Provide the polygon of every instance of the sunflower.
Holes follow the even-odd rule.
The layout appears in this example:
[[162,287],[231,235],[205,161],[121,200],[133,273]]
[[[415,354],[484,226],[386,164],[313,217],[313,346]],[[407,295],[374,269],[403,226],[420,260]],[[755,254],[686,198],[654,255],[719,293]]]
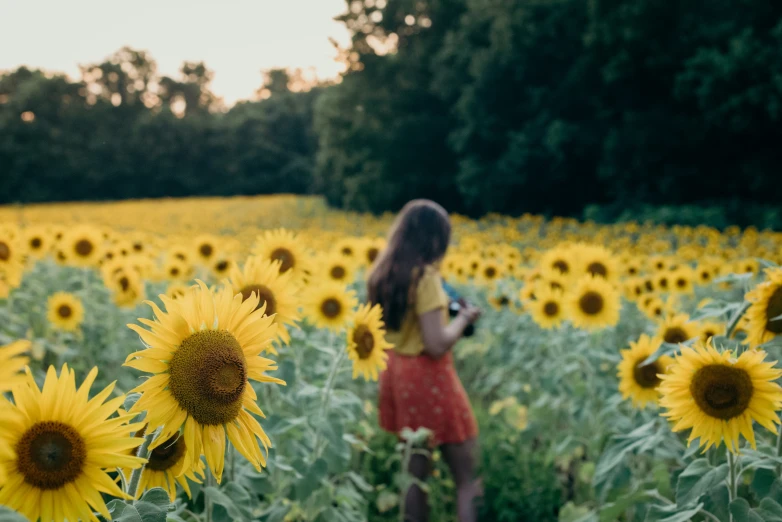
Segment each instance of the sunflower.
[[180,259],[177,257],[169,257],[162,268],[167,279],[185,281],[191,279],[193,272],[193,267],[185,260]]
[[220,278],[225,276],[230,273],[232,269],[236,264],[232,259],[222,256],[220,256],[212,262],[210,268],[215,277]]
[[515,304],[510,296],[507,293],[501,292],[488,298],[488,301],[494,310],[499,311],[510,309],[515,309]]
[[121,270],[113,273],[110,277],[104,278],[104,283],[112,292],[115,304],[120,307],[125,308],[133,308],[137,305],[142,302],[145,297],[145,285],[138,272],[134,269],[130,267],[126,267]]
[[353,260],[336,252],[331,254],[326,254],[315,260],[317,268],[315,275],[319,280],[326,280],[338,282],[344,285],[352,283],[354,279]]
[[493,259],[485,259],[480,263],[475,273],[475,276],[477,280],[482,282],[487,285],[494,285],[497,281],[503,277],[503,269],[501,264]]
[[47,309],[47,319],[52,325],[61,330],[68,331],[76,331],[84,320],[84,308],[80,299],[73,294],[65,292],[58,292],[49,297]]
[[621,274],[620,266],[618,261],[610,250],[598,245],[579,245],[574,255],[578,260],[585,273],[596,277],[600,277],[608,281],[613,283],[617,282]]
[[[168,493],[170,501],[174,502],[176,498],[177,484],[179,484],[188,496],[192,497],[188,480],[201,484],[204,477],[204,465],[200,457],[194,464],[186,459],[187,451],[184,436],[174,435],[148,453],[148,461],[144,467],[139,481],[136,499],[140,498],[144,492],[154,488],[162,488]],[[129,470],[122,470],[126,477],[130,476]],[[144,436],[145,428],[136,435]]]
[[782,268],[775,268],[766,270],[767,281],[760,284],[747,294],[746,298],[751,304],[746,313],[747,321],[747,341],[751,347],[756,347],[770,341],[782,333]]
[[692,322],[687,314],[678,314],[664,320],[658,331],[658,335],[662,338],[664,342],[672,344],[678,344],[683,343],[700,335],[700,327],[696,322]]
[[309,268],[308,253],[294,234],[284,229],[268,231],[258,238],[253,253],[263,259],[280,262],[280,273],[291,271],[291,278],[297,283],[302,280],[305,271]]
[[726,326],[724,323],[714,322],[702,322],[700,325],[700,337],[703,342],[706,342],[713,337],[720,335],[724,335],[726,332]]
[[694,283],[696,275],[694,271],[687,266],[681,266],[670,273],[670,280],[671,284],[670,289],[673,293],[682,294],[690,294],[694,293]]
[[199,281],[184,297],[174,300],[159,296],[167,311],[162,311],[153,302],[147,302],[154,312],[156,320],[138,319],[151,330],[135,325],[129,325],[141,338],[147,349],[130,354],[124,365],[155,374],[132,391],[143,393],[130,412],[146,411],[150,430],[162,429],[158,437],[149,447],[153,450],[176,435],[184,437],[186,445],[185,466],[193,467],[203,452],[208,466],[219,482],[223,473],[226,436],[238,451],[259,471],[267,462],[258,442],[267,450],[272,443],[251,413],[264,416],[256,401],[256,394],[249,380],[285,384],[281,380],[268,376],[264,372],[277,369],[274,362],[260,356],[277,334],[272,317],[264,317],[264,308],[257,309],[259,299],[256,295],[244,300],[227,287],[213,293],[203,282]]
[[0,346],[0,393],[8,391],[18,384],[25,382],[24,376],[21,372],[30,359],[24,355],[29,350],[31,342],[24,340],[19,340],[4,346]]
[[599,329],[617,324],[621,305],[620,293],[614,286],[601,276],[587,275],[582,277],[566,295],[565,304],[567,315],[576,327],[592,330]]
[[196,237],[193,241],[193,247],[197,257],[205,264],[210,264],[217,254],[219,247],[219,238],[208,234],[203,234]]
[[40,259],[46,256],[50,251],[53,241],[47,228],[39,225],[33,225],[24,229],[24,234],[27,254],[36,259]]
[[334,282],[326,282],[312,288],[304,306],[307,316],[315,326],[329,329],[333,331],[339,331],[349,322],[357,304],[357,299],[354,292],[347,289],[344,285]]
[[265,315],[272,317],[274,322],[277,326],[277,334],[280,340],[287,345],[290,341],[288,327],[294,327],[299,319],[298,314],[297,289],[291,281],[291,272],[280,273],[280,261],[271,261],[254,256],[250,256],[241,271],[237,266],[232,269],[231,276],[227,283],[235,294],[241,294],[243,301],[253,297],[259,299],[257,308],[262,308]]
[[86,225],[79,225],[67,231],[61,241],[61,245],[63,253],[67,262],[78,266],[89,267],[97,266],[99,262],[103,257],[103,251],[102,249],[103,239],[98,229],[94,227]]
[[378,377],[378,372],[386,369],[387,356],[385,351],[394,347],[385,340],[385,331],[382,319],[382,308],[378,305],[371,306],[366,304],[358,308],[354,316],[353,325],[347,332],[347,345],[348,357],[353,363],[353,379],[357,378],[360,373],[365,380],[371,380],[376,381]]
[[777,412],[782,406],[782,388],[773,382],[782,375],[782,371],[774,368],[775,362],[765,362],[766,352],[747,350],[736,359],[727,351],[720,353],[709,343],[698,341],[693,348],[684,347],[667,374],[662,376],[660,404],[668,410],[663,415],[676,424],[671,429],[676,432],[692,428],[689,438],[690,443],[696,438],[700,438],[700,443],[705,449],[719,445],[724,441],[729,450],[737,453],[740,434],[755,448],[755,441],[752,420],[774,433],[779,420]]
[[547,329],[551,329],[559,326],[565,317],[563,298],[563,291],[555,290],[546,285],[541,285],[534,290],[535,299],[527,303],[527,308],[534,321],[542,328]]
[[674,360],[667,356],[660,356],[655,362],[645,365],[641,365],[647,358],[658,350],[662,343],[661,338],[652,338],[644,334],[635,342],[630,342],[630,348],[621,351],[622,360],[617,366],[619,382],[619,389],[624,399],[631,399],[633,405],[639,408],[643,408],[649,403],[656,403],[659,398],[658,387],[661,381],[660,375],[666,373],[668,367]]
[[386,246],[386,240],[383,238],[375,238],[373,239],[369,239],[364,242],[362,251],[363,255],[363,263],[368,266],[372,265]]
[[543,269],[555,269],[565,276],[569,277],[573,275],[575,262],[573,258],[574,254],[573,247],[568,244],[562,244],[553,249],[546,251],[541,257],[539,264]]
[[170,299],[174,300],[183,297],[187,292],[190,287],[188,285],[181,283],[175,282],[170,284],[169,284],[166,290],[166,296]]
[[42,391],[37,385],[28,370],[26,382],[13,389],[14,404],[6,404],[3,414],[3,427],[0,431],[0,443],[13,450],[0,456],[0,465],[8,474],[6,482],[0,490],[0,503],[23,514],[29,519],[43,522],[69,520],[95,520],[94,510],[107,519],[111,517],[101,493],[121,498],[128,498],[107,473],[119,467],[131,469],[140,467],[145,461],[127,453],[142,443],[143,439],[128,436],[141,425],[127,424],[135,415],[113,416],[126,398],[121,395],[106,402],[115,385],[110,385],[90,400],[89,391],[97,375],[97,368],[93,368],[80,387],[76,388],[74,372],[65,365],[58,376],[53,366],[48,369]]
[[336,242],[334,249],[334,252],[343,257],[354,262],[360,262],[358,255],[361,250],[361,242],[360,238],[354,237],[344,237]]
[[22,267],[23,253],[21,245],[16,234],[12,233],[10,230],[0,229],[0,272],[13,273],[22,272]]

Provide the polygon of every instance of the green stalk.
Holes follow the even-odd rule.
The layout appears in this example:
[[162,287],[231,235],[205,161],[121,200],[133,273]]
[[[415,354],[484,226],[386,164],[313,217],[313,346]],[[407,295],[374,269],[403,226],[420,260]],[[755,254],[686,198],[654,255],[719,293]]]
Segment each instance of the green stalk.
[[[777,441],[776,452],[777,458],[782,457],[782,424],[778,428]],[[777,475],[782,474],[782,464],[778,463],[776,467]]]
[[[729,505],[736,499],[737,493],[737,478],[736,461],[733,452],[728,449],[729,477],[729,482],[728,486],[729,492]],[[733,522],[733,516],[731,512],[729,515],[729,522]]]
[[[211,498],[205,491],[205,522],[213,522],[213,503]],[[216,483],[215,478],[210,469],[208,469],[206,475],[206,488],[215,487]]]
[[[322,419],[327,415],[330,403],[331,396],[336,376],[343,360],[347,352],[345,349],[341,349],[331,368],[326,384],[320,410],[319,418]],[[321,431],[320,427],[322,425],[319,423],[316,429],[315,440],[313,447],[314,460],[317,460],[321,456],[322,450],[320,446]]]
[[[130,480],[128,488],[126,493],[134,500],[135,500],[141,476],[143,472],[145,465],[142,466],[133,470]],[[155,436],[155,432],[153,432],[144,436],[144,441],[138,449],[136,456],[146,459],[149,455],[149,447]]]

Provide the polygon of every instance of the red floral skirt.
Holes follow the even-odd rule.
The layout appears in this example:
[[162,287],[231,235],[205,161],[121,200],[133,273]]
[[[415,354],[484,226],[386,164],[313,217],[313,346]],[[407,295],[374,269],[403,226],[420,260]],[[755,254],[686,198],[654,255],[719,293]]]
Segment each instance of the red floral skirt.
[[381,427],[385,430],[398,435],[404,427],[414,430],[423,427],[433,431],[432,444],[436,445],[465,442],[476,437],[478,433],[478,427],[466,393],[455,370],[451,352],[438,360],[424,355],[414,357],[402,356],[390,350],[387,369],[380,375],[379,402],[379,418]]

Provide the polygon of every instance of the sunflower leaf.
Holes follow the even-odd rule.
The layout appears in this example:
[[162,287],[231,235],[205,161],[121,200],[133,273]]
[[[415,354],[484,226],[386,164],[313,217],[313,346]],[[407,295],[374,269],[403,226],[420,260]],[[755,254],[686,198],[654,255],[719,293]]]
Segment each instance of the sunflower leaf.
[[686,522],[692,520],[690,519],[702,510],[704,504],[699,504],[689,507],[680,507],[677,505],[671,505],[661,506],[655,505],[650,508],[645,518],[645,522]]
[[713,488],[723,483],[728,475],[728,465],[724,464],[715,468],[710,465],[707,459],[697,459],[690,464],[680,475],[677,483],[676,496],[676,503],[680,506],[684,506],[696,502]]
[[765,522],[764,518],[759,515],[758,513],[751,509],[749,503],[744,498],[738,498],[730,503],[730,512],[733,516],[735,522]]

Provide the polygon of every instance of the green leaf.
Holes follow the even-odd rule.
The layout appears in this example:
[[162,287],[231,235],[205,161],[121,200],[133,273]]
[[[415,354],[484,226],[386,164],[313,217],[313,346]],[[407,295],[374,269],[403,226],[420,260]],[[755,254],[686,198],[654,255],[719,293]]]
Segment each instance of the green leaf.
[[777,478],[776,472],[774,470],[766,469],[758,469],[754,475],[750,488],[759,500],[760,499],[767,497],[771,491],[773,485]]
[[730,501],[729,497],[729,493],[727,485],[724,485],[711,489],[707,495],[703,497],[704,509],[714,515],[720,520],[728,520],[729,516],[729,505]]
[[145,522],[165,522],[168,509],[164,509],[152,503],[141,500],[134,502],[133,506],[136,510],[141,518]]
[[370,492],[373,491],[373,487],[368,483],[367,483],[365,479],[358,474],[351,471],[347,475],[359,490],[366,492]]
[[399,495],[393,492],[388,490],[384,490],[379,494],[377,498],[376,503],[377,508],[380,513],[384,513],[396,507],[399,503]]
[[130,410],[141,396],[141,393],[129,393],[126,397],[123,403],[123,407],[126,411],[130,411]]
[[701,497],[713,488],[723,483],[728,475],[729,469],[727,463],[715,468],[713,468],[706,459],[697,459],[690,464],[680,475],[677,483],[676,498],[677,505],[681,506],[685,506],[698,501]]
[[782,506],[775,501],[769,498],[764,498],[761,502],[759,507],[755,511],[765,522],[782,522]]
[[627,495],[621,497],[614,502],[605,505],[599,512],[599,522],[613,522],[621,517],[631,506],[644,501],[654,494],[654,491],[636,490]]
[[752,510],[746,499],[739,498],[730,503],[730,511],[734,518],[734,522],[764,522],[763,518]]
[[166,509],[167,511],[171,504],[168,493],[163,489],[158,487],[149,490],[144,493],[140,500],[147,502]]
[[9,508],[0,505],[0,522],[26,522],[27,519],[23,516],[15,511],[14,511]]
[[328,464],[323,458],[319,458],[312,464],[302,478],[297,481],[295,486],[296,498],[300,500],[306,500],[314,491],[320,487],[320,483],[327,474],[328,470]]
[[121,522],[144,522],[141,516],[134,506],[130,505],[123,501],[115,500],[110,502],[107,506],[110,512],[112,521]]
[[215,487],[205,487],[204,490],[205,495],[211,499],[216,504],[221,506],[225,509],[232,520],[242,520],[247,521],[251,519],[251,513],[241,508],[227,495],[222,491]]
[[279,501],[277,501],[267,509],[261,513],[261,517],[264,522],[282,522],[292,507],[289,505],[284,505]]
[[687,508],[681,508],[676,505],[666,506],[652,506],[647,513],[645,518],[645,522],[687,522],[700,511],[704,504],[699,504],[695,506]]
[[636,450],[649,443],[655,430],[657,421],[653,420],[637,428],[630,433],[625,435],[617,435],[612,438],[612,443],[602,454],[596,468],[594,479],[594,485],[602,485],[609,477],[612,471],[623,462],[627,454]]

